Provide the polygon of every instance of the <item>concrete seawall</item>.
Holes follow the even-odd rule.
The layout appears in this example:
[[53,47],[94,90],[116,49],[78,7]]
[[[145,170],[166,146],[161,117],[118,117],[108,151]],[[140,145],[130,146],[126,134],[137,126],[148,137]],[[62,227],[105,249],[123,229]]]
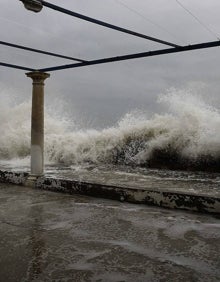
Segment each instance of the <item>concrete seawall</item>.
[[[34,188],[56,192],[59,192],[71,194],[78,194],[96,197],[128,202],[132,203],[163,207],[166,208],[181,209],[199,212],[220,214],[220,193],[207,193],[195,193],[188,191],[178,191],[170,189],[151,187],[142,188],[111,185],[107,185],[99,183],[93,183],[69,179],[63,179],[43,176],[37,178],[33,185]],[[28,186],[28,180],[29,174],[24,172],[0,171],[0,182]]]

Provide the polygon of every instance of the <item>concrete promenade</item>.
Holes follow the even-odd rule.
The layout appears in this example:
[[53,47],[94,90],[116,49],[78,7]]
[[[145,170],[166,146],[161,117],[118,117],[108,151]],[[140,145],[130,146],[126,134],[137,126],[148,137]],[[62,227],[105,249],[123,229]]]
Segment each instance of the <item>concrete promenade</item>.
[[27,282],[31,281],[40,282],[68,282],[76,281],[119,282],[158,282],[176,282],[195,281],[218,282],[220,275],[220,218],[215,215],[164,209],[142,205],[136,205],[128,203],[78,195],[59,194],[28,187],[0,183],[0,282]]
[[39,177],[36,181],[31,184],[28,173],[5,171],[0,171],[0,182],[30,186],[31,185],[38,189],[71,194],[77,194],[121,201],[126,202],[143,204],[168,208],[188,210],[205,213],[211,213],[220,214],[220,190],[218,186],[213,186],[212,183],[206,183],[202,185],[200,181],[190,184],[187,182],[181,181],[172,181],[153,179],[145,179],[144,182],[138,182],[139,176],[126,177],[114,174],[114,177],[118,177],[113,181],[110,179],[100,177],[99,182],[94,181],[91,175],[87,171],[83,178],[79,179],[76,175],[71,178],[68,174],[65,178],[65,174],[61,177],[45,176]]

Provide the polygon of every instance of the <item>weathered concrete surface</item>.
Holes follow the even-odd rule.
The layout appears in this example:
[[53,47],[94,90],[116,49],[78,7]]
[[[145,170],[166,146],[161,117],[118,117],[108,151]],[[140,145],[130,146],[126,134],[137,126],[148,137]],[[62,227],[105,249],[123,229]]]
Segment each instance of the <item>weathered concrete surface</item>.
[[0,182],[7,182],[17,184],[23,184],[40,189],[71,194],[78,194],[109,199],[150,205],[168,208],[182,209],[207,213],[220,213],[220,193],[210,191],[210,193],[195,193],[195,191],[181,191],[174,189],[160,188],[148,186],[146,187],[134,187],[114,185],[108,185],[97,183],[92,183],[84,181],[52,178],[41,176],[36,179],[35,185],[29,183],[27,173],[23,173],[19,174],[14,172],[0,171]]
[[0,182],[5,183],[9,183],[13,184],[24,185],[29,175],[28,173],[24,172],[20,172],[4,171],[0,170]]
[[220,275],[220,219],[211,215],[200,214],[156,208],[82,196],[53,193],[32,188],[12,185],[0,184],[0,281],[5,282],[29,281],[42,282],[57,281],[61,282],[72,281],[82,282],[91,281],[108,282],[113,281],[140,282],[195,281],[218,282]]
[[71,180],[40,177],[36,182],[36,188],[43,189],[53,191],[57,191],[72,194],[78,194],[99,197],[116,200],[124,201],[134,203],[138,203],[169,208],[184,209],[195,211],[204,212],[209,212],[220,213],[220,197],[214,196],[197,195],[191,194],[187,191],[184,193],[176,191],[168,191],[160,189],[157,189],[154,187],[143,189],[133,187],[129,187],[111,186],[102,184],[94,183],[82,182]]

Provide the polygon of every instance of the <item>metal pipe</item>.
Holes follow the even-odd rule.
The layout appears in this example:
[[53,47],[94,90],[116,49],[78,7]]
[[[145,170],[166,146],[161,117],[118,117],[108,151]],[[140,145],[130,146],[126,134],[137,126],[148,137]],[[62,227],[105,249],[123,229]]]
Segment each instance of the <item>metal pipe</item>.
[[29,51],[37,53],[39,53],[52,56],[66,59],[73,60],[80,62],[86,62],[86,60],[84,60],[68,56],[62,55],[55,53],[50,52],[37,49],[28,47],[26,46],[19,45],[7,42],[1,41],[0,40],[0,45],[3,45],[11,47],[20,49]]
[[180,45],[175,44],[156,38],[139,33],[133,31],[117,26],[98,20],[81,14],[71,11],[53,4],[49,3],[45,1],[42,1],[43,6],[47,7],[49,8],[74,17],[79,18],[86,21],[99,25],[115,30],[132,35],[138,37],[142,38],[159,43],[174,47],[178,47]]
[[134,59],[146,57],[156,56],[161,55],[181,52],[207,48],[216,47],[220,46],[220,41],[215,41],[211,42],[207,42],[198,44],[191,45],[175,48],[171,48],[158,50],[139,53],[120,56],[101,59],[89,61],[84,63],[80,63],[64,65],[53,67],[46,68],[39,70],[42,71],[48,71],[48,72],[66,69],[94,65],[102,64],[107,63],[120,61]]
[[11,64],[0,62],[0,66],[11,68],[23,70],[28,71],[34,71],[34,69],[22,66]]

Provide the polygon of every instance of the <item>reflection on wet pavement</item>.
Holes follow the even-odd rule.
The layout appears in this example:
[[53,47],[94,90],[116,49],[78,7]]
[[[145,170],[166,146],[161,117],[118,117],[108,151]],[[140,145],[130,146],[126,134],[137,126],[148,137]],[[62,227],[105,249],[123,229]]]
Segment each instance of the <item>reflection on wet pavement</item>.
[[220,219],[210,215],[183,212],[154,208],[80,196],[73,196],[31,189],[24,187],[0,184],[0,281],[4,282],[25,281],[123,281],[167,281],[219,281],[220,273]]

